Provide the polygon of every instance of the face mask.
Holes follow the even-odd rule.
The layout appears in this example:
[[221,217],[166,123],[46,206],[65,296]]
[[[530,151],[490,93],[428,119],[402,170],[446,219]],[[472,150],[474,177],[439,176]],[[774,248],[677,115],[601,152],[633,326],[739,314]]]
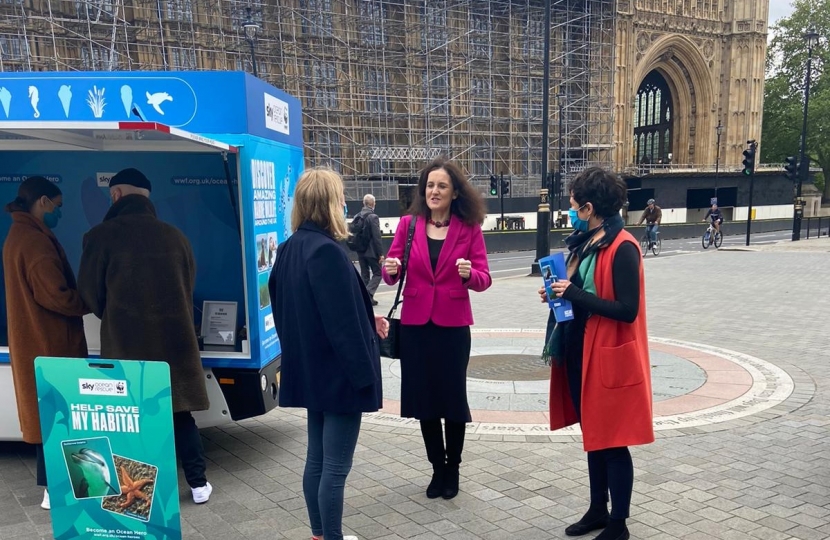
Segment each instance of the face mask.
[[588,221],[580,218],[578,215],[578,209],[569,209],[569,218],[573,228],[579,232],[586,232],[588,229]]
[[57,225],[62,215],[60,207],[55,206],[52,212],[45,213],[43,217],[44,224],[50,229],[54,229]]

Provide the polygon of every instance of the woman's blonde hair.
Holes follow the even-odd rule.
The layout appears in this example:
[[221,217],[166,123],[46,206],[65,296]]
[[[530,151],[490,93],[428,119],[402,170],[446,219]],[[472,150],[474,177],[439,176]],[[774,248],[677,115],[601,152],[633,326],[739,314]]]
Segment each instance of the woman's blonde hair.
[[295,196],[291,219],[292,228],[295,232],[305,221],[310,221],[328,232],[338,241],[346,239],[349,235],[344,213],[344,208],[341,203],[344,189],[342,180],[338,173],[327,167],[314,167],[305,170],[298,180],[295,192]]

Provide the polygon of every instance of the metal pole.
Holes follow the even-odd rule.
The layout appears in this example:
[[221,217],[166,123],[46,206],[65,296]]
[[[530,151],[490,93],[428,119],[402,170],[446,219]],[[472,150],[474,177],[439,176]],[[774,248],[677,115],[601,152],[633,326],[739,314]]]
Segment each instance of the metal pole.
[[800,203],[802,192],[802,184],[807,180],[809,171],[809,166],[806,155],[808,110],[811,76],[812,43],[808,41],[808,55],[804,96],[803,119],[800,147],[799,160],[799,173],[796,191],[796,199],[794,203],[794,213],[793,222],[792,241],[796,241],[800,240],[800,233],[803,210]]
[[719,175],[719,164],[720,142],[722,129],[722,125],[720,119],[716,128],[717,138],[716,147],[716,159],[715,182],[715,197],[717,200],[717,195]]
[[253,39],[248,39],[251,51],[252,67],[254,77],[258,77],[257,62],[255,54],[255,48]]
[[539,264],[540,259],[550,254],[549,240],[550,228],[550,212],[548,182],[548,142],[550,67],[550,37],[551,15],[551,0],[545,0],[544,50],[543,97],[542,124],[542,144],[541,183],[537,216],[537,232],[536,257],[531,268],[531,274],[541,275]]
[[501,173],[500,176],[499,186],[500,200],[501,220],[503,230],[505,227],[504,204],[504,186],[503,173]]
[[[754,166],[751,171],[750,178],[749,194],[748,207],[747,226],[746,233],[746,240],[745,245],[749,247],[750,243],[751,228],[753,205],[754,175]],[[756,143],[752,142],[750,147],[754,150],[756,147]]]
[[564,95],[560,90],[559,95],[559,108],[558,112],[559,118],[558,126],[559,150],[557,172],[557,176],[559,180],[557,183],[558,189],[556,194],[557,202],[556,208],[557,212],[561,211],[561,184],[563,164],[563,107]]

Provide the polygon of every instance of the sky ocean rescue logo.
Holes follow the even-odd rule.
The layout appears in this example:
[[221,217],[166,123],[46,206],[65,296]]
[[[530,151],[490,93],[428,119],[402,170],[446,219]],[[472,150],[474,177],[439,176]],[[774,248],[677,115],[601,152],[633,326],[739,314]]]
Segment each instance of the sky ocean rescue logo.
[[122,397],[128,396],[127,385],[127,381],[123,380],[89,379],[79,379],[79,394],[84,395],[113,396]]

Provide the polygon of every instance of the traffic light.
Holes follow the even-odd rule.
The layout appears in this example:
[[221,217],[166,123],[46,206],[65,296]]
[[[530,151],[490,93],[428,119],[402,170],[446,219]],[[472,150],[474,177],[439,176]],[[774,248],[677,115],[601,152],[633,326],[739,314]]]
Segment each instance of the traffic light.
[[490,195],[493,196],[497,196],[498,194],[498,185],[497,178],[495,175],[491,175],[490,178]]
[[793,156],[785,158],[785,175],[787,179],[794,183],[798,181],[798,169],[797,158]]
[[510,188],[510,184],[509,180],[503,180],[502,178],[501,183],[501,194],[506,197],[508,195]]
[[744,168],[742,172],[744,175],[749,176],[753,174],[755,166],[755,160],[756,148],[755,141],[748,141],[750,145],[748,149],[743,151],[744,158],[742,162]]

